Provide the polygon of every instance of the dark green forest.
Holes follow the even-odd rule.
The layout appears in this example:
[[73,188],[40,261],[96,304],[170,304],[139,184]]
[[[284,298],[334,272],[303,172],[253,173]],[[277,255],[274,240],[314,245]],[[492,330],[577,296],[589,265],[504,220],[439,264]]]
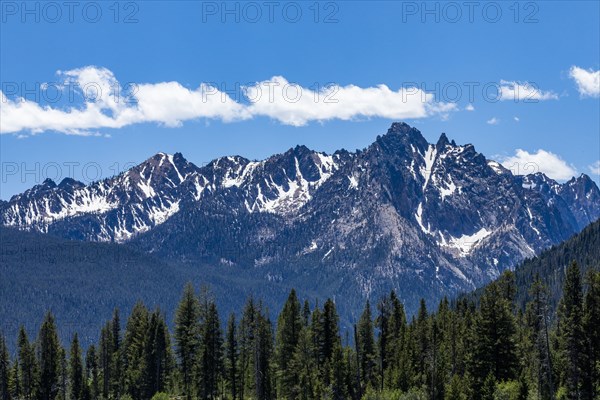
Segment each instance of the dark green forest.
[[0,337],[0,400],[19,399],[31,400],[160,399],[427,399],[597,399],[600,392],[600,272],[590,269],[585,275],[574,261],[567,269],[555,319],[550,317],[549,291],[539,277],[535,278],[528,291],[529,300],[524,307],[517,306],[517,287],[514,272],[506,272],[497,280],[486,286],[477,301],[464,297],[454,301],[442,300],[436,310],[428,310],[423,300],[417,314],[408,320],[401,300],[392,292],[372,305],[367,301],[352,334],[341,334],[335,301],[329,299],[322,304],[302,302],[293,289],[275,321],[259,299],[249,297],[241,313],[230,315],[224,327],[215,302],[206,287],[197,292],[190,283],[185,287],[176,311],[174,329],[170,332],[161,309],[150,310],[140,301],[124,320],[117,309],[101,330],[98,342],[84,351],[76,333],[67,349],[62,346],[54,318],[50,311],[44,318],[36,338],[30,338],[24,328],[18,334],[16,355],[9,355],[6,337]]

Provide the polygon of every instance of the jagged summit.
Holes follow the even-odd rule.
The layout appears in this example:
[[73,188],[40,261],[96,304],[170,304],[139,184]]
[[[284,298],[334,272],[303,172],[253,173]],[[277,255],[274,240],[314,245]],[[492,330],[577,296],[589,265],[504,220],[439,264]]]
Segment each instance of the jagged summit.
[[287,151],[291,151],[295,154],[304,154],[312,152],[307,146],[303,145],[296,145],[295,147]]
[[[442,133],[439,138],[436,144],[436,146],[439,150],[440,149],[447,145],[450,145],[450,141],[448,139],[446,135],[446,133]],[[456,146],[456,144],[453,145]]]
[[82,182],[81,182],[69,177],[65,177],[59,184],[58,187],[62,189],[72,189],[84,187],[86,185]]
[[591,177],[585,173],[581,173],[578,177],[573,177],[568,181],[567,182],[568,185],[583,184],[587,186],[591,186],[595,184]]
[[46,178],[42,183],[40,186],[45,187],[55,187],[56,185],[56,183],[50,178]]
[[411,126],[404,122],[393,122],[387,132],[388,134],[391,133],[401,134],[404,133],[408,133],[412,130],[416,130],[416,128],[411,127]]
[[29,198],[34,197],[38,195],[42,195],[46,192],[50,191],[57,187],[56,183],[51,178],[46,178],[43,182],[35,185],[31,187],[31,188],[20,194],[15,195],[8,201],[11,202],[23,198]]

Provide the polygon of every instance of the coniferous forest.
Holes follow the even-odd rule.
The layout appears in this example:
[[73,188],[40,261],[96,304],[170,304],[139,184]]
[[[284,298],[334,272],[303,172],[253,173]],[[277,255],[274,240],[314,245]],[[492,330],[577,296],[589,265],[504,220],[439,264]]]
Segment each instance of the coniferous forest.
[[562,294],[555,317],[550,317],[547,289],[538,277],[529,288],[529,301],[523,309],[516,306],[516,288],[514,272],[507,272],[486,287],[480,296],[441,301],[437,310],[428,310],[423,300],[417,315],[408,319],[402,303],[394,292],[372,304],[367,302],[352,332],[341,334],[335,302],[330,299],[322,304],[302,302],[293,289],[275,321],[259,299],[249,297],[241,313],[228,316],[224,327],[214,300],[206,288],[197,292],[190,283],[185,287],[175,315],[174,328],[170,331],[161,310],[150,310],[140,301],[125,319],[115,309],[113,317],[101,330],[98,343],[83,350],[75,333],[67,349],[62,346],[53,314],[47,313],[36,338],[30,338],[23,327],[19,333],[15,355],[9,355],[7,338],[0,337],[0,400],[187,399],[496,399],[597,399],[600,394],[600,272],[590,270],[583,275],[576,262],[567,267]]

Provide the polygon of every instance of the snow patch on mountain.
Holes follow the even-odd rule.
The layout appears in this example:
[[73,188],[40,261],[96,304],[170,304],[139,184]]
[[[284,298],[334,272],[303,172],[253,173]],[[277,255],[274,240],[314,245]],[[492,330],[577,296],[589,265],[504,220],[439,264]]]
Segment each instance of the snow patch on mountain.
[[356,177],[352,175],[351,174],[348,178],[350,182],[348,187],[352,189],[354,189],[358,188],[358,181]]
[[476,232],[472,234],[464,234],[459,237],[450,237],[443,245],[448,248],[458,250],[458,257],[464,257],[468,256],[473,249],[484,239],[489,236],[493,232],[484,228],[482,228]]
[[431,234],[430,228],[429,224],[427,228],[424,226],[422,218],[423,217],[422,212],[423,214],[423,205],[421,201],[418,206],[417,210],[415,214],[415,217],[422,231],[427,234]]
[[490,160],[487,163],[488,166],[497,174],[502,174],[507,171],[501,164],[496,161]]
[[433,167],[437,154],[437,150],[435,145],[430,144],[426,152],[423,156],[424,166],[420,170],[422,178],[423,176],[424,182],[422,188],[423,191],[425,191],[433,171]]
[[440,187],[441,200],[444,201],[444,198],[449,196],[453,194],[457,189],[457,187],[450,176],[448,176],[448,182],[445,187]]

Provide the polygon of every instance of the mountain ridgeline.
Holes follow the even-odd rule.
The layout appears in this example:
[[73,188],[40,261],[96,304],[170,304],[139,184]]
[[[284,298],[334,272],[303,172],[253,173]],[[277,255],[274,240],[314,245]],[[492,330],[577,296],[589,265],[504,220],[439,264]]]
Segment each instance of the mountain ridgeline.
[[[524,260],[571,237],[600,217],[600,190],[586,174],[560,184],[540,173],[520,177],[476,151],[473,145],[458,145],[443,134],[435,144],[428,143],[418,130],[403,123],[395,123],[366,149],[350,152],[342,150],[330,155],[299,146],[261,161],[251,161],[239,156],[219,158],[200,168],[181,156],[159,153],[125,173],[88,185],[67,178],[58,184],[48,180],[0,204],[0,220],[3,226],[47,234],[68,240],[120,243],[138,254],[148,254],[161,262],[204,277],[207,284],[216,284],[215,294],[220,297],[219,287],[227,286],[229,290],[262,293],[282,293],[294,287],[301,293],[320,298],[334,296],[346,299],[339,309],[344,321],[355,320],[366,298],[375,298],[394,289],[412,315],[423,297],[432,305],[442,298],[483,285]],[[251,277],[248,283],[235,277]]]

